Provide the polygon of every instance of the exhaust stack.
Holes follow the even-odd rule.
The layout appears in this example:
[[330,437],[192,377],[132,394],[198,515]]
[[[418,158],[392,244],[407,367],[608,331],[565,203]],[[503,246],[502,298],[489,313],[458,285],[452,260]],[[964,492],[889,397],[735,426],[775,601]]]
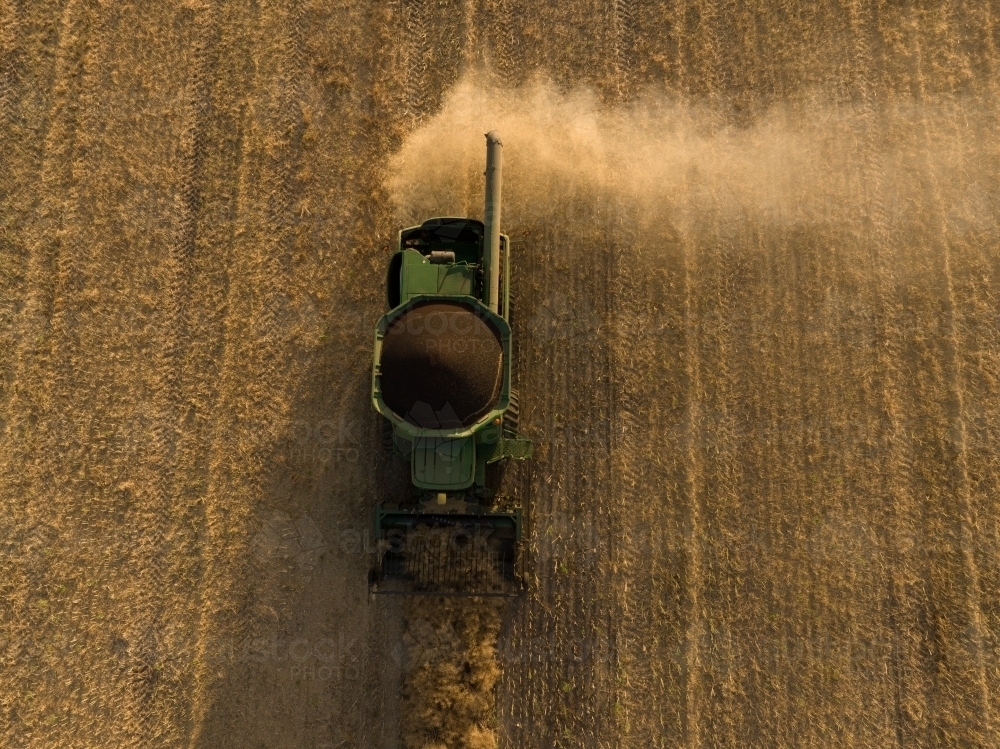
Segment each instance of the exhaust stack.
[[486,134],[487,146],[485,197],[485,220],[484,277],[487,307],[494,312],[499,312],[500,238],[502,143],[498,132],[491,131]]

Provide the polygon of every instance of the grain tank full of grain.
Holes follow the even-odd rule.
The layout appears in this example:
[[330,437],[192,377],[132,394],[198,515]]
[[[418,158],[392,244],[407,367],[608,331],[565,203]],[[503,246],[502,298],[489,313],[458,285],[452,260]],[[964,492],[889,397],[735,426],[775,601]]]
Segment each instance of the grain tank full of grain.
[[518,396],[512,385],[510,307],[510,241],[499,230],[501,189],[502,147],[498,134],[487,133],[485,222],[467,218],[437,217],[401,231],[386,276],[387,311],[376,325],[371,395],[374,408],[381,416],[384,451],[408,463],[411,484],[408,496],[392,498],[375,506],[374,532],[379,544],[378,560],[368,579],[372,593],[444,593],[478,595],[512,595],[520,590],[517,553],[522,531],[522,511],[515,501],[498,491],[496,472],[487,469],[492,463],[531,457],[531,442],[518,434]]

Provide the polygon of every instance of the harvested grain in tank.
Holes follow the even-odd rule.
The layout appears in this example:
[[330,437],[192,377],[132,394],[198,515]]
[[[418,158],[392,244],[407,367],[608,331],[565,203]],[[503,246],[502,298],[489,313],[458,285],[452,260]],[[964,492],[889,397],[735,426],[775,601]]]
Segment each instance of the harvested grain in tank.
[[381,361],[381,387],[383,397],[388,407],[411,423],[426,428],[455,428],[472,424],[492,409],[500,397],[503,374],[503,352],[499,333],[492,324],[466,305],[452,302],[431,302],[416,305],[394,321],[387,331],[383,342]]

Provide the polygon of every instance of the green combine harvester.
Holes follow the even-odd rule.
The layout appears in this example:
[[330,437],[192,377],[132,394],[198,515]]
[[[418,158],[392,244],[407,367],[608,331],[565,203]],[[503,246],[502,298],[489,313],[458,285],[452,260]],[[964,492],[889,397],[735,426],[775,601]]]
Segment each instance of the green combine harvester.
[[485,222],[464,218],[434,218],[400,232],[397,251],[389,262],[386,286],[388,310],[378,321],[375,336],[371,396],[374,409],[382,416],[384,448],[409,462],[410,495],[397,502],[383,502],[375,507],[374,534],[379,543],[379,558],[368,579],[372,593],[476,595],[516,595],[521,589],[517,552],[523,529],[522,510],[487,481],[487,466],[501,460],[531,458],[531,442],[518,435],[518,398],[511,381],[512,336],[510,324],[510,241],[500,230],[502,146],[498,133],[489,132],[487,138]]

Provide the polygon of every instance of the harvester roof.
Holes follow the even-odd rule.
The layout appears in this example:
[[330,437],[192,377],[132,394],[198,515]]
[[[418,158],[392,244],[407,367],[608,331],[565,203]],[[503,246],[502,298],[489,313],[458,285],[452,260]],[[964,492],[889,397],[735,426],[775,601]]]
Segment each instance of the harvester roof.
[[419,226],[403,230],[401,237],[401,249],[415,249],[426,255],[435,250],[454,251],[457,260],[472,263],[479,263],[481,259],[484,231],[484,223],[474,219],[451,217],[439,217],[426,220]]

